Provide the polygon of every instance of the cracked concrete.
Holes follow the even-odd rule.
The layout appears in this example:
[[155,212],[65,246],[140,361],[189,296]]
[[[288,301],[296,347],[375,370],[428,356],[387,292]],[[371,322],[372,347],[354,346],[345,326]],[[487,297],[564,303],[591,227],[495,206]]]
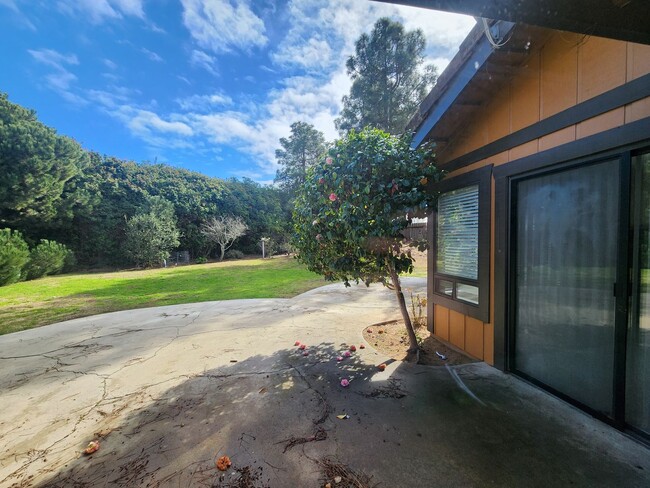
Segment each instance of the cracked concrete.
[[[447,369],[392,362],[383,373],[375,367],[388,359],[369,347],[340,364],[333,360],[346,345],[362,343],[361,330],[368,325],[396,318],[399,314],[391,292],[380,287],[329,285],[290,299],[211,302],[120,312],[85,318],[0,337],[0,487],[171,486],[227,486],[235,480],[236,468],[250,467],[258,478],[258,487],[323,486],[317,461],[329,457],[370,475],[384,486],[613,486],[650,486],[650,459],[647,448],[539,390],[481,363],[452,368],[473,395],[462,389]],[[214,460],[225,453],[231,457],[234,466],[225,476],[214,468]],[[81,456],[82,449],[93,439],[100,439],[101,449],[92,456]],[[406,278],[405,285],[423,294],[426,281]],[[306,358],[292,346],[297,339],[310,345]],[[343,376],[352,380],[345,390],[338,385]],[[344,412],[351,417],[345,421],[335,417]]]

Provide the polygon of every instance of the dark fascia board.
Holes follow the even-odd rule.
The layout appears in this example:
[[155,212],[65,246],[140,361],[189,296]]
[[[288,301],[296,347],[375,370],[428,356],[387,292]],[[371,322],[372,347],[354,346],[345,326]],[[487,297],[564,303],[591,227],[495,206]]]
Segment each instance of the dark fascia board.
[[650,44],[650,11],[647,0],[374,0],[382,2],[398,4],[470,15],[480,17],[534,25],[547,28],[646,44]]
[[[484,35],[482,26],[477,25],[470,33],[457,55],[452,61],[441,77],[441,82],[437,84],[422,104],[419,111],[407,127],[415,132],[411,143],[412,148],[419,146],[427,137],[429,133],[447,111],[451,108],[458,97],[471,81],[479,70],[491,56],[495,49]],[[509,36],[516,24],[509,22],[499,22],[500,35],[504,37]]]
[[474,46],[484,34],[483,27],[476,24],[461,44],[458,51],[444,71],[439,75],[435,85],[419,106],[416,112],[412,117],[407,126],[407,131],[415,131],[427,116],[434,104],[447,87],[453,80],[455,75],[462,67],[471,53]]

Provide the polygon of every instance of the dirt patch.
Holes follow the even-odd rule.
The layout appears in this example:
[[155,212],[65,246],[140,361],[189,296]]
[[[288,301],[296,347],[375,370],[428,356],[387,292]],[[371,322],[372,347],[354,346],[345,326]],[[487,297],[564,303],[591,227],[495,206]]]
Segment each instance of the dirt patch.
[[[366,327],[363,331],[363,336],[367,343],[382,353],[400,361],[405,359],[409,344],[407,333],[403,321],[398,320]],[[419,364],[432,365],[437,366],[467,364],[479,361],[468,356],[456,348],[437,339],[423,326],[418,326],[415,330],[421,349]],[[442,359],[439,354],[447,358]]]

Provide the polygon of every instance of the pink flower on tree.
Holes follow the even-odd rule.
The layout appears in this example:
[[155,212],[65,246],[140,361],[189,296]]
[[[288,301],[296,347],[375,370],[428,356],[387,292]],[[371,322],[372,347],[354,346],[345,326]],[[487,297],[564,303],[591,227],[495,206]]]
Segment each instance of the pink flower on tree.
[[331,193],[329,196],[329,200],[333,202],[337,200],[339,198],[335,195],[337,194]]
[[327,157],[325,161],[326,163],[326,164],[330,165],[334,162],[333,161],[331,157]]

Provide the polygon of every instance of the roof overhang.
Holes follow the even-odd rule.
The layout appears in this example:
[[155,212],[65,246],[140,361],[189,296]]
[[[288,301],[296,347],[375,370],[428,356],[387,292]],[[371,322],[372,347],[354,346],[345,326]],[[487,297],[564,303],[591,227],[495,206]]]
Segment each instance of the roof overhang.
[[[504,21],[489,22],[487,27],[481,22],[477,24],[462,43],[456,55],[438,79],[436,84],[420,105],[407,126],[407,130],[413,132],[411,147],[417,147],[426,140],[436,143],[439,156],[444,153],[449,142],[453,140],[466,123],[485,105],[522,66],[526,65],[534,51],[544,44],[552,30]],[[507,41],[497,50],[492,44],[495,38]],[[486,28],[490,30],[491,36],[486,35]]]
[[477,17],[502,20],[518,23],[524,23],[536,26],[628,41],[646,44],[650,44],[650,6],[648,0],[374,0],[382,2],[399,4],[464,14]]

